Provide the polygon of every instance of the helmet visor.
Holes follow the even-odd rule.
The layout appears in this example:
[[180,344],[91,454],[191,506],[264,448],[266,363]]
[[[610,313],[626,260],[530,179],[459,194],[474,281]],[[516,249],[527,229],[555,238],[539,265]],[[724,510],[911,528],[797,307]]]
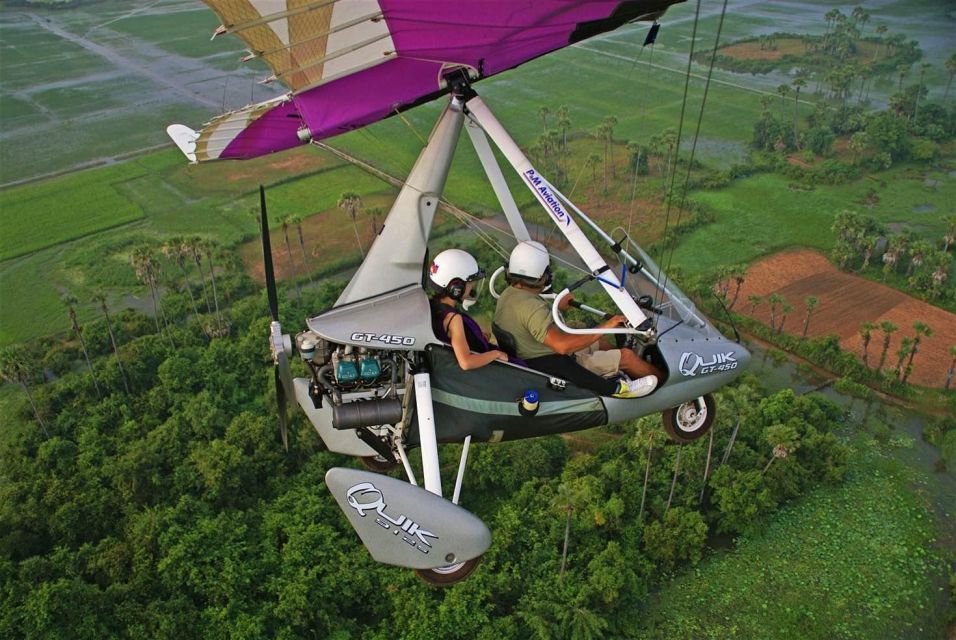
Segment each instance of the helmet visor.
[[477,272],[466,279],[466,285],[461,301],[463,309],[467,310],[477,304],[481,291],[484,287],[485,274],[483,270],[479,268]]

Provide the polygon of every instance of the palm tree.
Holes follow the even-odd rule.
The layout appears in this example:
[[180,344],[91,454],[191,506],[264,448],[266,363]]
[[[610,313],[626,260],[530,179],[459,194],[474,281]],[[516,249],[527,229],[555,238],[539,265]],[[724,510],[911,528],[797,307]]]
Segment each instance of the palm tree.
[[612,116],[607,116],[602,121],[597,130],[597,137],[604,142],[604,192],[607,193],[608,189],[608,172],[610,161],[610,146],[613,140],[613,128],[618,121]]
[[583,603],[577,605],[560,609],[560,622],[559,627],[563,632],[560,637],[567,637],[573,640],[602,640],[605,636],[609,624],[606,618],[587,604]]
[[541,106],[538,110],[538,116],[542,121],[543,132],[547,130],[547,120],[551,113],[549,107],[545,106]]
[[755,294],[748,295],[748,300],[751,304],[751,310],[749,315],[753,316],[757,307],[763,302],[763,297]]
[[801,69],[792,83],[795,92],[794,105],[793,128],[795,145],[798,138],[798,113],[799,97],[801,89],[806,86],[806,78],[803,71]]
[[926,255],[932,251],[932,248],[928,242],[921,240],[917,240],[910,246],[910,260],[906,275],[909,276],[916,273],[924,263]]
[[895,378],[900,381],[903,371],[903,361],[909,354],[914,340],[908,337],[903,337],[896,354],[898,358],[894,371]]
[[879,51],[875,59],[880,59],[878,58],[886,54],[888,47],[888,43],[885,42],[884,36],[888,30],[886,26],[881,24],[877,26],[875,30],[877,34],[883,42],[883,47],[881,51]]
[[920,72],[918,84],[918,88],[916,94],[912,122],[917,122],[918,111],[921,95],[923,91],[923,83],[926,71],[932,66],[928,63],[924,63],[920,65]]
[[647,449],[647,457],[645,469],[645,475],[643,484],[641,500],[638,517],[638,522],[641,521],[645,505],[653,452],[655,443],[660,436],[660,431],[654,428],[646,429],[642,429],[635,439],[634,444],[637,448],[641,448],[646,445]]
[[819,304],[818,298],[814,296],[809,296],[805,299],[806,307],[806,316],[802,336],[805,338],[807,334],[811,316],[812,313]]
[[70,319],[73,331],[79,340],[91,377],[97,395],[102,396],[91,360],[83,336],[81,327],[78,322],[75,306],[78,302],[75,297],[68,293],[63,296],[63,301],[67,306]]
[[[302,230],[302,218],[296,214],[288,218],[289,224],[294,224],[297,229],[298,238],[300,250],[302,257],[304,269],[309,279],[310,285],[314,287],[315,283],[312,277],[311,269],[308,266],[308,256],[305,248],[303,231]],[[373,221],[376,219],[373,213]],[[369,210],[370,214],[373,210]]]
[[25,349],[17,344],[4,349],[0,354],[0,378],[10,383],[20,385],[26,393],[30,402],[36,421],[40,426],[47,438],[51,437],[42,419],[30,388],[29,383],[36,375],[36,363],[28,355]]
[[882,281],[886,280],[887,275],[895,270],[901,251],[899,241],[894,236],[888,244],[887,251],[883,254],[882,259],[884,266],[882,270]]
[[586,161],[586,166],[591,167],[592,177],[592,195],[596,184],[596,173],[595,168],[601,162],[601,157],[597,154],[590,154]]
[[567,555],[569,544],[570,529],[572,516],[577,497],[571,485],[567,482],[562,482],[558,487],[551,504],[552,508],[565,514],[566,523],[559,576],[559,580],[563,580],[563,576],[565,572]]
[[860,32],[858,37],[862,38],[862,36],[865,24],[870,18],[870,13],[862,6],[855,6],[851,14],[851,15],[854,20],[855,25],[859,25]]
[[880,359],[877,367],[877,371],[881,371],[885,363],[886,357],[890,347],[891,335],[900,328],[889,321],[881,321],[880,326],[884,335],[882,350]]
[[789,314],[794,310],[793,306],[785,302],[784,302],[782,306],[782,310],[781,321],[777,331],[778,335],[783,332],[784,325],[787,318]]
[[943,221],[947,226],[947,228],[943,236],[943,247],[942,252],[947,253],[949,248],[956,240],[956,215],[944,216]]
[[151,250],[148,246],[143,245],[134,249],[130,257],[130,261],[135,270],[137,278],[148,286],[152,300],[157,333],[162,334],[164,330],[160,327],[159,320],[161,316],[166,335],[171,345],[175,350],[175,345],[169,325],[161,300],[157,285],[157,275],[158,269]]
[[863,322],[860,327],[859,334],[862,338],[863,352],[862,361],[865,367],[869,368],[868,361],[868,347],[872,338],[872,333],[877,327],[876,323],[868,322]]
[[918,351],[920,343],[923,337],[930,338],[933,334],[933,329],[927,324],[920,322],[915,322],[913,326],[915,334],[902,381],[905,383],[911,373],[915,356]]
[[772,448],[772,455],[766,466],[763,469],[762,473],[765,474],[776,459],[781,458],[785,458],[799,448],[798,435],[794,428],[783,424],[776,424],[765,429],[765,438]]
[[160,249],[164,256],[176,264],[182,275],[184,283],[184,288],[188,294],[194,314],[198,317],[199,313],[194,294],[191,290],[186,263],[187,255],[189,251],[188,246],[182,238],[171,238],[164,243]]
[[362,207],[362,201],[360,196],[353,192],[345,192],[340,197],[337,203],[337,207],[347,212],[352,222],[357,245],[360,250],[360,253],[364,261],[365,253],[358,232],[356,219],[358,210]]
[[711,427],[709,435],[709,441],[705,463],[705,466],[702,481],[702,487],[699,499],[699,507],[703,505],[707,489],[707,483],[710,473],[715,429]]
[[665,508],[664,515],[668,512],[671,505],[676,485],[676,483],[680,468],[680,460],[683,447],[683,444],[678,444],[677,453],[675,457],[674,473],[673,471],[672,481],[668,498]]
[[666,178],[671,174],[672,166],[676,164],[676,155],[680,151],[676,149],[677,143],[677,134],[676,130],[672,128],[668,128],[663,131],[661,135],[661,143],[666,152],[667,163],[666,170],[664,174],[665,178],[665,189],[666,187]]
[[770,327],[772,331],[775,329],[776,323],[775,319],[777,306],[783,302],[784,302],[784,298],[778,293],[774,293],[769,296],[768,301],[770,304]]
[[781,121],[784,117],[784,110],[786,109],[786,105],[787,99],[791,91],[790,85],[786,84],[782,84],[777,87],[777,92],[781,99]]
[[184,240],[184,250],[188,251],[192,256],[200,275],[204,301],[207,309],[207,313],[212,313],[213,308],[208,295],[205,276],[202,264],[202,239],[197,236],[193,236]]
[[736,286],[734,295],[729,305],[728,309],[733,309],[733,308],[737,301],[741,290],[742,285],[745,281],[746,272],[743,267],[738,266],[731,269],[730,276],[734,281]]
[[218,245],[212,241],[202,241],[201,247],[208,263],[210,276],[211,286],[218,331],[220,336],[224,335],[225,328],[220,311],[218,300],[217,282],[216,280],[214,258],[218,250]]
[[852,154],[851,163],[856,165],[859,154],[866,149],[869,143],[869,135],[864,131],[857,131],[850,136],[849,143],[849,147],[853,153]]
[[903,89],[902,86],[905,78],[909,71],[910,65],[906,64],[907,65],[898,65],[897,70],[899,80],[898,85],[898,93],[901,93]]
[[374,243],[374,238],[378,236],[380,230],[378,222],[378,217],[384,213],[383,207],[373,207],[366,210],[370,218],[370,223],[373,240]]
[[953,379],[956,374],[956,345],[950,345],[949,351],[951,358],[951,364],[948,370],[946,380],[944,386],[944,390],[949,390]]
[[944,64],[946,70],[949,74],[949,77],[943,99],[943,102],[947,102],[954,76],[956,76],[956,53],[952,53],[947,59]]
[[868,268],[874,251],[879,241],[880,237],[875,235],[865,235],[862,240],[863,255],[864,259],[860,271],[863,272]]
[[301,290],[299,286],[297,272],[294,260],[288,233],[289,219],[288,217],[282,219],[281,224],[287,249],[287,253],[293,277],[293,282],[295,286],[298,297],[301,298]]
[[93,300],[99,304],[103,313],[105,318],[111,345],[124,386],[127,395],[130,395],[130,388],[126,373],[123,366],[114,332],[105,297],[101,293],[94,296]]
[[151,273],[152,267],[152,259],[148,247],[140,246],[133,250],[130,256],[130,264],[133,266],[137,279],[147,285],[149,289],[153,305],[153,317],[157,334],[162,332],[159,322],[159,315],[154,286],[153,274]]
[[940,295],[945,281],[948,277],[948,264],[950,261],[948,254],[942,253],[937,255],[935,262],[935,268],[931,276],[931,285],[930,296],[934,298]]
[[571,125],[569,108],[565,105],[561,105],[557,110],[556,115],[558,120],[557,125],[561,130],[562,142],[562,149],[567,150],[567,132]]

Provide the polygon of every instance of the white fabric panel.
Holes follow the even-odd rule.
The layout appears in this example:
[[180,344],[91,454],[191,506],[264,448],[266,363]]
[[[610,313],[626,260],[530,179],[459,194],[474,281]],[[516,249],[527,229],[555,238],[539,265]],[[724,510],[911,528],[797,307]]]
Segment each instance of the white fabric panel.
[[222,122],[218,123],[212,134],[208,139],[206,153],[209,159],[218,159],[223,150],[247,127],[250,119],[251,110],[242,110],[228,115]]
[[[250,4],[263,16],[266,16],[286,11],[288,8],[286,0],[249,0]],[[288,20],[282,17],[282,19],[271,21],[268,25],[285,46],[289,44]]]
[[[387,60],[385,52],[394,50],[394,44],[389,36],[364,47],[327,61],[324,66],[322,78],[326,79],[343,74],[355,68],[367,67]],[[337,51],[351,47],[357,43],[369,40],[389,33],[385,19],[377,22],[365,21],[343,30],[329,35],[326,55],[332,55]],[[376,0],[350,0],[334,4],[331,24],[332,28],[365,15],[373,14],[381,11],[379,4]]]

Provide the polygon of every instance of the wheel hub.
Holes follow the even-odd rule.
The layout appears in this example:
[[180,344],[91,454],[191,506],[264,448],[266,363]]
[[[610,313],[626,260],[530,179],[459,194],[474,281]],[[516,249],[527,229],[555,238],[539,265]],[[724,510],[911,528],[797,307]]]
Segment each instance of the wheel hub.
[[692,432],[699,428],[707,418],[707,410],[705,404],[699,411],[696,401],[692,401],[681,405],[677,412],[677,427],[683,431]]

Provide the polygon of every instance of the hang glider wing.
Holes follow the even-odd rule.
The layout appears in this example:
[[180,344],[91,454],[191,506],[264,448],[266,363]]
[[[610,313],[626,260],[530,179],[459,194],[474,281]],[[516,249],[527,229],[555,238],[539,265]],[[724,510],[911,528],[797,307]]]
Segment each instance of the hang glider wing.
[[247,43],[251,58],[264,59],[274,74],[267,80],[281,82],[289,88],[288,95],[217,116],[198,133],[176,124],[174,139],[193,161],[233,158],[251,158],[356,129],[432,99],[446,91],[441,82],[444,72],[463,67],[477,80],[505,71],[532,59],[630,22],[656,18],[679,0],[204,0],[223,21],[215,35],[235,34]]

